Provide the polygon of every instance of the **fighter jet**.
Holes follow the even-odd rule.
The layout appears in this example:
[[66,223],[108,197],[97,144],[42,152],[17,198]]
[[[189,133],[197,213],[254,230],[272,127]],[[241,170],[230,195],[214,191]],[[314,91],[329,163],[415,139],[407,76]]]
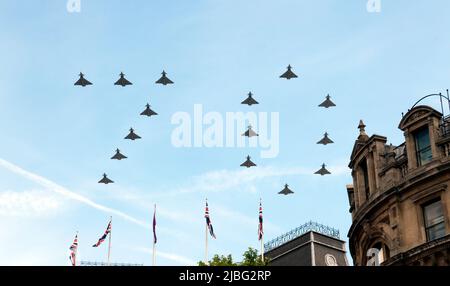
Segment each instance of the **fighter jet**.
[[88,86],[86,85],[91,85],[93,84],[84,78],[84,74],[80,72],[79,76],[80,76],[79,80],[74,83],[74,85],[79,85],[83,87]]
[[123,139],[128,139],[133,140],[133,141],[137,139],[141,139],[142,138],[138,135],[134,133],[134,129],[132,128],[130,128],[130,133]]
[[252,130],[252,126],[250,124],[248,127],[248,130],[243,133],[242,136],[250,137],[259,136],[259,134],[258,134]]
[[319,107],[323,107],[327,108],[337,106],[330,100],[331,96],[330,98],[329,93],[326,97],[326,100],[319,105]]
[[289,65],[288,64],[287,71],[280,76],[280,78],[287,78],[285,79],[290,80],[292,78],[297,78],[298,76],[294,73],[292,71],[292,67]]
[[128,158],[122,154],[121,154],[119,149],[116,149],[116,154],[112,157],[110,158],[112,159],[119,160],[119,161],[123,159],[124,159]]
[[106,177],[108,176],[105,174],[103,174],[103,178],[97,183],[109,184],[110,183],[114,183],[114,181],[113,181]]
[[119,85],[123,87],[128,86],[126,85],[131,85],[133,84],[124,77],[124,73],[122,72],[121,71],[120,76],[119,80],[118,80],[113,84],[115,85]]
[[293,194],[294,192],[288,188],[288,184],[285,184],[285,186],[283,190],[278,193],[278,194],[287,195]]
[[250,106],[254,104],[260,104],[251,96],[253,95],[250,91],[248,94],[248,98],[241,102],[241,104],[246,104]]
[[247,160],[243,163],[240,166],[249,168],[257,165],[250,160],[250,156],[247,156]]
[[172,82],[166,75],[167,73],[163,70],[161,78],[154,83],[158,84],[161,84],[165,85],[169,84],[173,84],[173,80]]
[[140,114],[140,115],[144,115],[150,117],[153,115],[157,115],[158,114],[151,109],[149,104],[147,102],[146,107],[146,109],[141,113]]
[[328,133],[326,131],[324,135],[324,136],[321,140],[316,143],[319,144],[325,145],[329,144],[333,144],[335,142],[333,141],[328,137]]
[[321,169],[314,173],[314,174],[318,174],[322,176],[326,175],[331,174],[325,167],[327,166],[324,164],[323,164]]

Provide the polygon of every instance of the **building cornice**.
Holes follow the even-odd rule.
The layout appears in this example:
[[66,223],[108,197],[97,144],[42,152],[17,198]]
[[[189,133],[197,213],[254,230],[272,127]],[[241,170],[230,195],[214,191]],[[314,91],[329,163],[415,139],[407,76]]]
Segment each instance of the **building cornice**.
[[450,248],[450,234],[443,237],[429,242],[427,242],[422,244],[405,252],[396,255],[392,257],[383,263],[383,266],[404,265],[408,265],[410,261],[416,261],[428,257],[434,253],[439,251],[446,250]]

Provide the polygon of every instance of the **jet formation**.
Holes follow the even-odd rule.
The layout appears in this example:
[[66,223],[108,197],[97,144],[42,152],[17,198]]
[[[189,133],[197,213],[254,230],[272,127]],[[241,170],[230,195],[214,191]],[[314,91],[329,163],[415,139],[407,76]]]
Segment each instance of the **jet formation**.
[[[162,76],[154,83],[157,84],[167,85],[175,83],[167,77],[167,73],[163,70],[161,74]],[[292,71],[292,66],[288,64],[287,69],[280,77],[288,80],[299,77]],[[73,85],[78,86],[85,87],[93,84],[85,78],[83,73],[80,72],[78,80]],[[113,84],[123,87],[134,84],[125,78],[125,74],[121,71],[120,78]],[[247,98],[240,103],[249,106],[260,104],[254,99],[252,92],[249,92]],[[152,107],[147,103],[145,106],[145,110],[140,113],[140,115],[149,117],[157,115],[159,114],[150,108]],[[327,94],[325,101],[318,105],[325,108],[335,107],[336,105],[331,99],[330,94]],[[133,128],[130,128],[129,133],[124,139],[132,140],[133,141],[142,138],[135,133]],[[330,139],[327,132],[325,132],[324,137],[316,143],[319,144],[326,145],[335,143]],[[250,156],[247,156],[245,162],[240,165],[240,166],[248,168],[255,167],[258,166],[252,161]],[[248,129],[241,136],[253,137],[260,136],[252,128],[252,126],[248,126]],[[326,165],[322,163],[322,167],[313,174],[318,174],[322,176],[331,174],[331,172],[326,169]],[[116,149],[116,153],[110,159],[121,161],[119,160],[127,159],[127,157],[121,153],[119,149]],[[288,184],[285,184],[285,187],[277,194],[286,195],[295,194],[291,189],[290,191]],[[105,172],[102,179],[97,183],[108,184],[115,183],[110,179],[109,179]]]
[[[336,105],[331,99],[330,95],[328,94],[325,99],[322,103],[317,106],[322,107],[323,107],[327,109],[331,107],[335,107]],[[316,143],[319,144],[326,145],[335,143],[334,142],[334,141],[329,138],[327,132],[325,132],[324,137],[319,141]],[[321,169],[320,169],[316,172],[313,174],[318,174],[322,176],[328,175],[332,173],[326,169],[326,165],[324,164],[323,164]]]

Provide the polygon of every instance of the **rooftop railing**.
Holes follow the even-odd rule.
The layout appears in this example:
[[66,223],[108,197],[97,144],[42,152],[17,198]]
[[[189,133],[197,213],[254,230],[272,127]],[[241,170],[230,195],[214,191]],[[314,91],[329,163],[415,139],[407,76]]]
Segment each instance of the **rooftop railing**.
[[319,223],[310,221],[310,222],[304,224],[299,227],[292,230],[264,244],[264,251],[267,252],[299,237],[308,232],[313,231],[336,239],[340,239],[340,235],[339,230],[331,227],[320,224]]

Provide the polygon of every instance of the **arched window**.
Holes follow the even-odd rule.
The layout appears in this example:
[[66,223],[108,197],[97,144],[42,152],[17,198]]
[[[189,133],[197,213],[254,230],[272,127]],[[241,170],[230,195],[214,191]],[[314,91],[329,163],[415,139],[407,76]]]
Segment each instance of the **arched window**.
[[388,260],[390,256],[390,252],[388,247],[383,243],[379,241],[370,245],[372,246],[368,248],[366,253],[367,255],[366,261],[366,265],[370,266],[379,265]]
[[371,247],[379,250],[378,258],[380,263],[380,264],[389,259],[389,254],[390,256],[389,249],[386,245],[381,242],[377,242]]

